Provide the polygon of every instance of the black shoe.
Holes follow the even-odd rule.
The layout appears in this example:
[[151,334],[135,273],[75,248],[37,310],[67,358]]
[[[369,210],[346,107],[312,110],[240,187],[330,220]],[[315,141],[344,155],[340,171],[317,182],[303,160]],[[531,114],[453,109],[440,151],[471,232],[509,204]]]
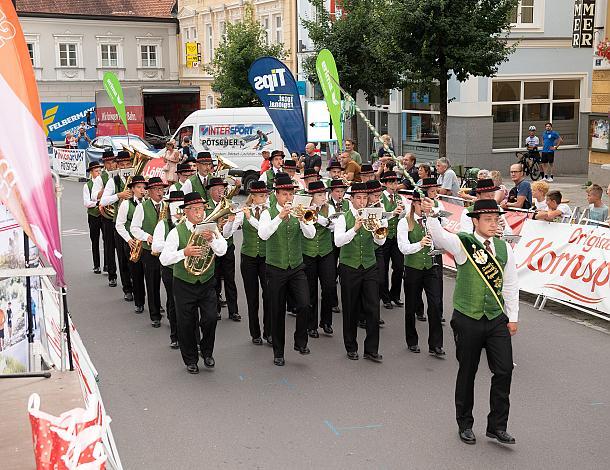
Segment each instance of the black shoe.
[[322,325],[323,330],[324,334],[328,336],[331,336],[335,333],[330,325]]
[[418,315],[416,316],[417,320],[424,322],[427,320],[426,316],[424,315]]
[[429,354],[436,356],[434,357],[444,358],[444,357],[446,354],[442,347],[435,347],[433,348],[429,348]]
[[279,366],[284,366],[285,364],[285,359],[282,357],[275,357],[273,361],[274,365]]
[[109,287],[115,287],[117,286],[117,282],[116,279],[111,279],[113,280],[109,280]]
[[222,317],[220,313],[217,313],[217,318],[216,316],[217,321],[221,321],[222,319]]
[[295,344],[294,349],[296,351],[297,351],[302,355],[306,355],[310,354],[310,350],[307,346],[303,347],[297,347]]
[[108,272],[107,267],[108,266],[103,266],[102,270],[105,274],[106,273]]
[[174,340],[170,342],[170,348],[173,349],[179,349],[179,342],[176,340]]
[[297,310],[294,308],[290,309],[287,309],[287,311],[288,315],[295,316],[297,315]]
[[317,329],[312,329],[307,331],[308,336],[312,338],[319,338],[319,334]]
[[383,362],[383,357],[381,354],[375,353],[366,353],[366,351],[363,355],[363,358],[366,359],[379,363]]
[[136,314],[139,314],[143,313],[144,309],[144,306],[136,306],[134,310]]
[[404,306],[404,303],[399,299],[392,299],[392,301],[396,306],[400,307]]
[[258,337],[256,338],[252,338],[252,343],[256,345],[262,345],[263,343],[263,342],[262,338]]
[[358,327],[364,329],[366,329],[366,321],[358,321]]
[[209,356],[204,358],[204,364],[206,368],[214,368],[215,366],[215,361],[213,357]]
[[197,364],[191,364],[187,366],[187,372],[191,374],[197,374],[199,373],[199,369]]
[[462,431],[459,431],[459,436],[462,441],[463,442],[467,444],[472,445],[476,444],[476,438],[472,430],[473,429],[466,429]]
[[229,315],[229,319],[236,322],[240,322],[242,318],[241,318],[240,314],[236,313]]
[[222,300],[222,296],[218,301],[221,307],[226,307],[227,305],[227,301],[223,299]]
[[385,325],[385,321],[384,320],[380,318],[378,321],[378,325],[382,326]]
[[160,313],[165,313],[165,310],[163,306],[160,306]]
[[99,267],[95,267],[93,270],[94,273],[97,274],[101,274],[101,271]]
[[357,352],[347,352],[347,358],[351,360],[358,360],[359,358],[359,356]]
[[441,323],[445,323],[446,321],[444,317],[441,317]]
[[421,352],[419,346],[417,345],[411,345],[413,346],[408,346],[408,350],[414,353],[419,353]]
[[333,313],[340,313],[341,311],[339,307],[337,306],[333,306],[335,307],[331,307],[333,308],[331,309]]
[[487,437],[498,440],[500,443],[507,444],[514,444],[516,443],[515,438],[510,435],[510,434],[503,430],[497,430],[492,432],[487,430],[486,435]]
[[161,321],[159,320],[155,320],[151,322],[151,324],[153,328],[160,328],[161,326]]
[[391,301],[387,301],[389,302],[384,302],[384,308],[389,309],[393,309],[393,303],[392,305]]
[[134,300],[134,298],[133,293],[129,292],[128,292],[124,294],[124,300],[130,302]]

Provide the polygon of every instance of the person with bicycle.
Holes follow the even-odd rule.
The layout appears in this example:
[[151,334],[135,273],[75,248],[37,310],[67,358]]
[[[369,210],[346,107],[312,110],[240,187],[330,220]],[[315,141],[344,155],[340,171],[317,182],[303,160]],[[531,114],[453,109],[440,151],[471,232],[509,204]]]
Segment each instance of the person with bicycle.
[[539,145],[539,138],[535,135],[536,131],[536,127],[532,125],[533,126],[529,126],[529,134],[525,141],[525,145],[528,152],[529,156],[535,159],[539,157],[539,153],[538,149]]

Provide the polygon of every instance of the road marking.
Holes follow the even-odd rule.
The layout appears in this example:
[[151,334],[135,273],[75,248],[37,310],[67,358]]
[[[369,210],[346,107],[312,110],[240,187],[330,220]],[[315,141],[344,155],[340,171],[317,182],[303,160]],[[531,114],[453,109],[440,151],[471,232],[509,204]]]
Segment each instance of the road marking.
[[239,375],[240,381],[244,381],[245,380],[245,376],[244,375],[240,375],[240,377]]
[[72,229],[62,230],[62,235],[67,237],[72,236],[79,236],[88,235],[89,233],[90,232],[81,229],[74,228]]
[[337,436],[341,436],[341,432],[348,431],[356,430],[371,429],[377,429],[383,427],[383,424],[378,424],[362,425],[342,427],[336,427],[328,420],[323,421],[327,427]]

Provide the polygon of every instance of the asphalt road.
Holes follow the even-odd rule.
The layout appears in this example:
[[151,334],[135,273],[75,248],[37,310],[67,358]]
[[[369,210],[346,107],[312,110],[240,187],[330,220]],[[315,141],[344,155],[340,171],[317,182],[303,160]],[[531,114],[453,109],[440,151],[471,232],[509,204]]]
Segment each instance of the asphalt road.
[[[100,387],[125,469],[265,468],[272,469],[348,468],[353,469],[447,469],[493,468],[498,469],[607,469],[610,452],[610,378],[608,363],[610,340],[608,333],[548,312],[535,311],[528,302],[521,302],[520,329],[513,342],[515,363],[508,430],[516,437],[517,446],[504,447],[484,437],[490,375],[484,356],[481,361],[476,390],[475,421],[476,447],[460,443],[454,418],[453,393],[457,365],[450,327],[444,327],[446,360],[405,350],[403,310],[381,310],[387,325],[382,330],[380,351],[384,356],[384,364],[347,360],[342,342],[340,314],[335,316],[335,336],[310,340],[311,355],[303,357],[289,347],[295,319],[287,318],[286,367],[273,367],[271,347],[251,345],[247,327],[245,301],[239,280],[241,323],[229,322],[225,308],[217,329],[214,370],[201,369],[200,375],[188,375],[178,352],[169,349],[169,328],[165,318],[161,329],[152,329],[147,315],[134,315],[132,303],[123,302],[120,287],[109,289],[105,276],[93,274],[85,216],[81,200],[82,184],[64,180],[62,232],[71,314],[99,372]],[[454,283],[450,276],[445,282],[445,305],[449,306]],[[427,323],[418,323],[422,348],[426,352]]]

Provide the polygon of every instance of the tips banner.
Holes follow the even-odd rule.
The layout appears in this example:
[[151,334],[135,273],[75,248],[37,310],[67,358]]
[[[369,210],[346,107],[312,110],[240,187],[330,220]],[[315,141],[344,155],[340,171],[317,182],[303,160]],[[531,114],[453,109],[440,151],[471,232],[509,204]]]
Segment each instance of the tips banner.
[[128,132],[128,128],[126,110],[123,91],[117,76],[111,72],[105,72],[103,79],[103,85],[121,120],[127,132]]
[[338,141],[339,149],[342,150],[343,140],[341,114],[341,93],[339,87],[339,79],[336,64],[332,53],[327,49],[322,49],[319,53],[316,60],[316,71],[332,121],[333,126]]
[[252,65],[248,74],[249,81],[273,122],[286,146],[290,152],[303,153],[306,142],[305,124],[297,85],[294,77],[286,65],[274,57],[266,57],[258,58]]

